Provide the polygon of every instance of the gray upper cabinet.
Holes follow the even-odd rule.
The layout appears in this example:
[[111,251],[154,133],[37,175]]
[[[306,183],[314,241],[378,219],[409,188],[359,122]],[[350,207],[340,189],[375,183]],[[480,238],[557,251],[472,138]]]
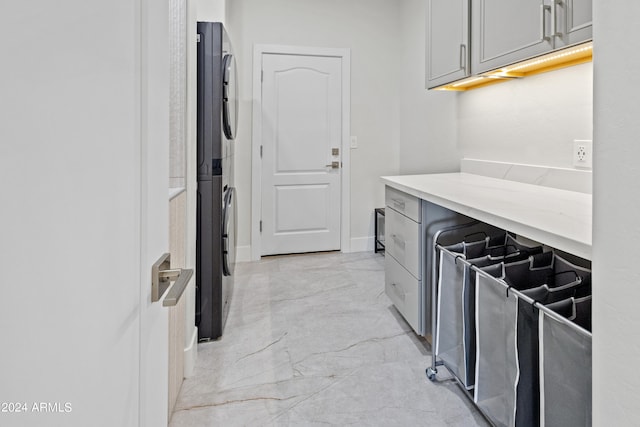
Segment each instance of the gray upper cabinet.
[[496,69],[571,45],[590,40],[592,36],[592,0],[472,0],[472,73],[477,74]]
[[472,57],[472,72],[476,74],[499,68],[506,65],[548,52],[553,50],[553,39],[548,36],[551,19],[551,13],[546,0],[472,0],[472,38],[473,42]]
[[592,0],[563,0],[561,1],[556,1],[555,9],[557,29],[557,34],[555,40],[555,48],[559,48],[587,41],[592,39]]
[[426,39],[426,87],[431,88],[464,78],[470,74],[469,61],[470,57],[469,40],[469,0],[428,0],[427,6]]

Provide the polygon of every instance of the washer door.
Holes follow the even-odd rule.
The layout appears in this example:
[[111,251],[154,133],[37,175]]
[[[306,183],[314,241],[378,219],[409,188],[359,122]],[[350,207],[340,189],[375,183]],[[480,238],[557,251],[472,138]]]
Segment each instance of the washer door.
[[237,87],[236,83],[237,79],[237,73],[234,56],[231,54],[226,54],[223,59],[223,116],[222,120],[223,124],[223,130],[226,138],[230,140],[234,140],[237,130],[237,115],[238,111],[237,94]]
[[236,223],[237,216],[235,198],[235,187],[230,187],[226,192],[224,196],[222,233],[222,260],[223,274],[226,276],[230,276],[234,273],[236,254]]

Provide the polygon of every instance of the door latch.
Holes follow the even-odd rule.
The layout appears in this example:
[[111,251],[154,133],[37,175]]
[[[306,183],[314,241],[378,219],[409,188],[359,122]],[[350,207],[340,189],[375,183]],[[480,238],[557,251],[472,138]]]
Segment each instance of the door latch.
[[189,281],[193,274],[193,269],[170,269],[170,254],[165,252],[152,267],[152,302],[158,302],[170,286],[171,281],[176,281],[169,291],[163,301],[163,306],[167,307],[176,305],[184,292]]

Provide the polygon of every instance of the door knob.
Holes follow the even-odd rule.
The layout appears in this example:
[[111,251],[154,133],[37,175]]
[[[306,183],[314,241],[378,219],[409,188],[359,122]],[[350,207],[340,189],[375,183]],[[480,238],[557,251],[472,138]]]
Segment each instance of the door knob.
[[338,161],[334,161],[330,164],[324,165],[327,167],[331,167],[333,169],[339,169],[340,167],[340,162]]

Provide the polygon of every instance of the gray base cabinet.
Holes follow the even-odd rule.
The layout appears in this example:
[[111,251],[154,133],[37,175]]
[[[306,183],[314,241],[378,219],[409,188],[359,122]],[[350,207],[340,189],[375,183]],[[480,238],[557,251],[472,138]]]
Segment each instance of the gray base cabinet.
[[[385,239],[386,243],[385,264],[385,292],[396,308],[417,334],[427,337],[431,337],[432,317],[432,289],[434,258],[435,253],[433,248],[434,238],[439,231],[447,227],[474,222],[474,220],[458,213],[387,186],[385,199],[386,208]],[[443,243],[453,243],[457,236],[451,235],[451,242],[444,238]]]
[[386,186],[385,197],[385,250],[385,293],[416,333],[422,334],[422,327],[420,301],[420,295],[422,284],[422,261],[423,249],[421,237],[422,206],[420,199],[392,188]]

